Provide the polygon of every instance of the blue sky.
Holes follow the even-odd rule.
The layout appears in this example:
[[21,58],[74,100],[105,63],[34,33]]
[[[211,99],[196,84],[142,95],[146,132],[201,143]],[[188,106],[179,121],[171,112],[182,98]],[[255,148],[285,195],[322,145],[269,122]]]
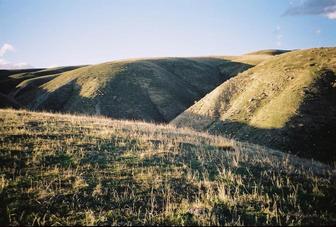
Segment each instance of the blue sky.
[[336,0],[89,0],[0,0],[0,68],[45,67],[66,65],[93,64],[118,59],[144,57],[183,56],[235,55],[262,49],[291,49],[327,46],[336,46]]

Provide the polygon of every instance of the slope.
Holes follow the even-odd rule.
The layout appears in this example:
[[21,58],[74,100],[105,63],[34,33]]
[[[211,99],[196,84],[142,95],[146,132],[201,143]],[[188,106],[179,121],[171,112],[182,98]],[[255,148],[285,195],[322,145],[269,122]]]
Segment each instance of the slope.
[[[81,113],[93,115],[102,115],[119,119],[134,119],[159,122],[166,122],[171,120],[206,94],[224,81],[252,66],[252,65],[236,61],[210,57],[208,58],[179,58],[145,59],[109,62],[101,64],[89,66],[63,73],[55,78],[46,78],[51,80],[41,84],[26,87],[27,81],[18,86],[14,93],[17,101],[31,109],[38,110],[47,110],[60,112]],[[39,81],[29,81],[29,84],[34,84]]]
[[278,55],[289,52],[292,50],[287,50],[273,49],[270,49],[266,50],[261,50],[249,53],[246,55]]
[[24,69],[4,70],[0,70],[0,91],[4,94],[8,94],[15,91],[16,86],[22,82],[28,79],[42,77],[40,76],[54,75],[56,76],[57,74],[75,69],[79,68],[84,66],[64,66],[66,67],[62,67],[48,68],[46,69],[42,68]]
[[128,121],[120,121],[101,118],[8,110],[0,110],[0,223],[7,225],[160,225],[258,225],[263,224],[276,225],[335,224],[336,217],[335,196],[335,171],[328,166],[318,162],[305,160],[276,151],[236,142],[220,137],[167,126]]
[[336,144],[334,140],[336,133],[336,91],[335,87],[336,77],[336,48],[321,48],[315,49],[303,50],[282,54],[268,60],[224,83],[172,121],[173,124],[183,127],[190,127],[200,130],[206,130],[212,133],[224,135],[293,153],[309,158],[314,158],[325,161],[336,161]]
[[12,98],[7,95],[0,93],[0,108],[10,108],[8,107],[15,108],[19,108],[20,106],[20,104],[18,103]]

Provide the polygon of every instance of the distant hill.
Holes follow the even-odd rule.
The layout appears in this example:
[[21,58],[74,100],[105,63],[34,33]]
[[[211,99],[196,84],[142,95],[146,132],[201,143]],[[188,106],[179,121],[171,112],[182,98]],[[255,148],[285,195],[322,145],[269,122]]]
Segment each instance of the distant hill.
[[15,91],[16,90],[16,86],[25,80],[42,76],[52,75],[56,75],[60,73],[79,68],[84,66],[66,66],[65,67],[45,68],[22,69],[6,70],[0,70],[0,92],[7,94]]
[[246,55],[279,55],[281,54],[290,52],[292,50],[285,50],[273,49],[270,49],[266,50],[262,50],[249,53]]
[[175,58],[141,59],[109,62],[101,64],[84,67],[55,75],[30,78],[20,83],[10,94],[20,103],[27,108],[35,110],[46,110],[59,112],[82,113],[93,115],[102,115],[119,119],[133,119],[158,122],[167,122],[171,120],[216,87],[226,80],[264,60],[258,58],[251,64],[247,63],[254,57],[245,58],[241,60],[237,56],[229,59],[217,57],[208,57],[206,58]]
[[25,79],[21,80],[20,80],[16,78],[11,78],[12,75],[19,74],[19,75],[23,74],[27,74],[35,72],[44,69],[18,69],[16,70],[0,70],[0,92],[4,94],[6,94],[14,90],[16,85]]
[[31,69],[7,69],[9,70],[5,69],[0,69],[0,78],[1,80],[7,78],[12,75],[19,74],[28,73],[32,73],[38,71],[46,69],[44,68],[33,68]]
[[172,123],[181,127],[191,127],[199,130],[203,130],[249,142],[259,144],[289,152],[308,158],[313,158],[327,162],[336,162],[336,145],[335,141],[336,125],[336,48],[320,48],[316,49],[300,50],[278,55],[252,68],[225,82],[172,121]]
[[90,226],[101,225],[198,225],[202,226],[225,225],[233,226],[238,225],[335,225],[336,216],[335,207],[335,192],[336,182],[334,168],[316,161],[302,159],[281,152],[189,130],[176,128],[168,125],[157,125],[139,122],[114,120],[100,117],[74,116],[62,114],[38,113],[5,109],[0,111],[0,225],[86,225]]

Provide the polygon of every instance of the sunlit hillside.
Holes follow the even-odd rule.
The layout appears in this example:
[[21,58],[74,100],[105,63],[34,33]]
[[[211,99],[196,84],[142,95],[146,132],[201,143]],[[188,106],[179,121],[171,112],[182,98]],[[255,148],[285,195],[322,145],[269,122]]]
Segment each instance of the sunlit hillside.
[[189,127],[214,134],[219,134],[224,136],[265,146],[296,154],[302,157],[318,159],[325,162],[334,163],[336,159],[336,145],[335,141],[336,129],[336,48],[314,48],[316,49],[299,50],[281,54],[263,62],[252,68],[223,83],[183,113],[173,120],[172,124],[184,127]]

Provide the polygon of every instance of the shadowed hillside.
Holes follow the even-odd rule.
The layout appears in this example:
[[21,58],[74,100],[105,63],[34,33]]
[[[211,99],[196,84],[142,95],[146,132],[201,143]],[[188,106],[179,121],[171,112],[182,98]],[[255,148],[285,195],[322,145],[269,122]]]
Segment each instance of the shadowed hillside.
[[200,130],[205,130],[215,134],[219,134],[275,148],[309,158],[314,158],[329,162],[336,161],[336,144],[334,140],[336,133],[336,48],[322,48],[290,52],[282,54],[264,62],[249,70],[225,82],[193,106],[177,117],[172,123],[179,126],[190,127]]
[[1,92],[7,95],[8,94],[12,92],[15,92],[16,88],[17,85],[24,81],[28,79],[41,77],[42,76],[52,75],[56,76],[61,73],[82,67],[84,66],[67,66],[65,67],[58,67],[45,69],[41,68],[33,69],[28,69],[6,70],[0,70],[0,92]]
[[21,75],[24,74],[28,74],[44,69],[18,69],[16,70],[0,70],[0,91],[5,94],[8,94],[9,92],[14,90],[16,85],[22,81],[24,80],[14,79],[10,77],[13,75],[17,74]]
[[335,224],[336,217],[335,196],[335,170],[328,166],[315,161],[305,160],[277,151],[228,140],[224,138],[174,127],[129,121],[122,121],[90,117],[8,110],[0,110],[0,224],[5,225],[192,225],[275,225]]
[[44,70],[44,68],[33,68],[31,69],[7,69],[9,70],[5,69],[0,69],[0,78],[1,80],[4,79],[8,78],[9,76],[17,74],[32,73],[37,71]]
[[7,95],[0,93],[0,108],[6,108],[10,107],[15,108],[19,108],[20,106],[20,104],[18,103],[12,98]]
[[110,62],[81,68],[63,73],[56,77],[48,76],[36,78],[24,81],[11,93],[21,105],[36,110],[46,110],[59,112],[82,113],[93,115],[102,115],[119,119],[136,119],[148,121],[166,122],[171,120],[224,81],[253,66],[239,61],[208,57],[210,58],[180,58],[146,59]]

